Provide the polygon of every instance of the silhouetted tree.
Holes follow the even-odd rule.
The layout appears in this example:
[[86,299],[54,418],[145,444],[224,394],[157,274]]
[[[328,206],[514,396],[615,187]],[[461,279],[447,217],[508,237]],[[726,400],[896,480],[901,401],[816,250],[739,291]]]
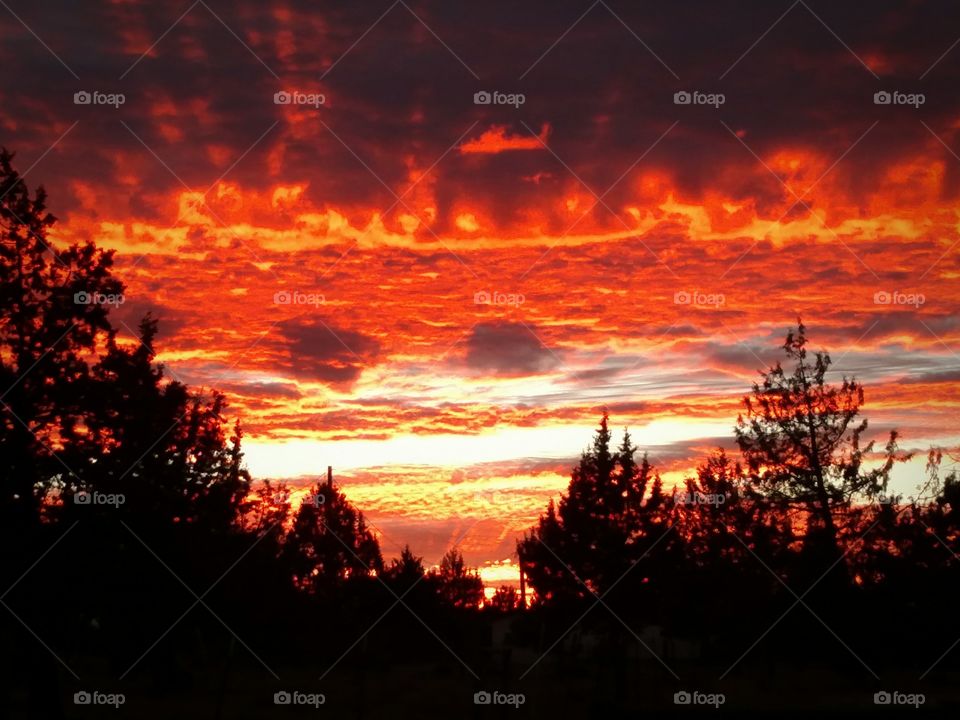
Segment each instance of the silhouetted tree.
[[291,509],[290,500],[292,496],[289,484],[282,482],[275,482],[268,479],[257,483],[253,489],[253,498],[248,502],[244,504],[243,510],[242,525],[247,531],[258,534],[272,527],[283,527],[290,515]]
[[84,404],[90,391],[88,357],[101,341],[114,335],[108,320],[108,305],[95,300],[122,293],[122,285],[110,275],[112,253],[99,250],[92,244],[75,245],[58,253],[46,235],[56,219],[46,211],[46,194],[42,187],[32,195],[12,165],[13,155],[0,148],[0,307],[4,308],[0,321],[0,523],[7,530],[35,525],[53,485],[67,480],[74,471],[55,449],[85,445]]
[[73,482],[60,483],[61,496],[69,509],[76,491],[122,493],[126,499],[122,512],[136,517],[138,522],[152,524],[172,523],[184,527],[202,525],[204,535],[233,533],[250,489],[250,476],[242,466],[241,429],[237,422],[229,439],[225,430],[224,397],[216,391],[207,396],[191,392],[183,384],[165,379],[163,366],[154,362],[157,322],[148,315],[140,324],[138,342],[130,347],[121,346],[113,336],[107,339],[105,355],[92,370],[89,385],[92,390],[83,413],[84,425],[96,451],[85,457],[76,449],[67,449],[66,454],[80,475]]
[[844,377],[839,385],[829,384],[826,378],[831,362],[828,352],[817,352],[811,360],[808,356],[806,330],[800,322],[797,329],[788,333],[783,349],[792,367],[784,369],[780,363],[761,373],[762,381],[753,385],[753,392],[743,400],[745,413],[737,419],[736,438],[747,465],[751,479],[767,498],[785,510],[800,508],[807,512],[811,524],[806,538],[820,537],[833,560],[840,556],[840,519],[855,498],[872,499],[886,491],[890,470],[897,459],[896,432],[891,433],[886,449],[886,459],[878,468],[866,469],[864,460],[873,450],[873,441],[862,446],[861,439],[868,426],[866,419],[857,421],[864,400],[863,387],[854,379]]
[[478,609],[483,599],[483,584],[479,575],[475,572],[470,571],[467,567],[461,552],[456,548],[451,548],[442,558],[439,568],[430,573],[442,602],[449,607],[460,609]]
[[294,515],[292,525],[284,540],[280,559],[291,572],[293,581],[297,587],[313,592],[324,591],[346,580],[366,577],[383,572],[383,562],[378,541],[367,525],[362,513],[356,510],[330,479],[313,487]]
[[[134,646],[148,646],[142,608],[173,606],[179,592],[156,574],[148,552],[134,538],[131,531],[192,586],[213,581],[242,551],[235,548],[242,534],[237,521],[249,490],[249,478],[243,467],[240,428],[226,436],[223,396],[215,392],[203,397],[168,379],[154,360],[155,322],[148,317],[140,325],[140,339],[122,345],[109,321],[108,308],[122,301],[123,285],[111,275],[112,254],[87,243],[60,250],[47,238],[54,219],[46,210],[42,188],[32,196],[11,165],[12,155],[0,150],[0,389],[0,555],[0,572],[24,571],[20,558],[35,558],[65,532],[57,520],[80,520],[70,539],[75,552],[48,556],[44,575],[34,578],[36,593],[29,607],[30,623],[54,621],[59,645],[114,657],[131,655]],[[125,496],[120,506],[75,503],[81,490]],[[47,678],[47,693],[57,697],[56,678],[43,655],[29,665],[34,674]],[[171,652],[169,646],[161,646],[153,657]],[[195,622],[192,616],[181,625],[185,629]]]
[[488,604],[493,611],[506,613],[517,610],[520,606],[520,597],[515,587],[504,585],[497,589]]
[[[588,597],[614,585],[649,547],[668,521],[659,511],[663,503],[662,483],[645,455],[639,465],[634,459],[635,449],[626,430],[620,448],[615,453],[610,450],[611,436],[608,427],[608,417],[605,412],[590,448],[582,454],[579,464],[574,468],[568,488],[556,507],[552,500],[536,526],[517,543],[518,555],[540,601],[547,603],[564,603]],[[645,497],[648,485],[652,491]]]
[[397,590],[402,593],[414,585],[422,581],[426,574],[422,558],[414,555],[408,543],[401,551],[400,557],[392,560],[390,565],[385,571],[385,578],[395,584]]

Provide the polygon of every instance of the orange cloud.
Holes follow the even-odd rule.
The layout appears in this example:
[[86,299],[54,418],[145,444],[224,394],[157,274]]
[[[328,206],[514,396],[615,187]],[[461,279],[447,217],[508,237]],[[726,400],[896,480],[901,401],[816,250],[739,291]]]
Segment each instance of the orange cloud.
[[480,153],[489,154],[496,154],[507,151],[526,150],[541,150],[545,148],[551,129],[549,123],[544,123],[538,136],[534,137],[528,135],[508,134],[506,126],[495,125],[475,139],[463,143],[459,149],[462,154]]

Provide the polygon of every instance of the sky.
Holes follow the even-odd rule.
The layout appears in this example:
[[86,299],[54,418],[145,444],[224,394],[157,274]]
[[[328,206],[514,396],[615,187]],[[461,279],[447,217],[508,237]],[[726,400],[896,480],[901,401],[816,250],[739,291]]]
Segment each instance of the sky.
[[509,576],[514,540],[561,490],[605,407],[618,435],[625,426],[669,482],[682,479],[713,447],[733,448],[732,431],[743,397],[761,369],[777,361],[786,330],[802,316],[815,349],[830,350],[836,378],[853,374],[865,384],[869,437],[882,442],[893,427],[919,458],[897,474],[898,489],[907,493],[920,481],[927,448],[957,445],[960,396],[960,100],[960,9],[946,2],[827,3],[822,1],[645,3],[615,1],[493,2],[186,2],[5,0],[0,11],[0,138],[31,186],[45,185],[61,244],[89,239],[115,252],[115,271],[128,288],[112,315],[130,343],[145,311],[160,318],[159,356],[171,378],[228,394],[230,417],[243,421],[247,462],[254,476],[307,483],[331,466],[347,494],[372,520],[388,558],[407,542],[431,564],[456,543],[490,583]]

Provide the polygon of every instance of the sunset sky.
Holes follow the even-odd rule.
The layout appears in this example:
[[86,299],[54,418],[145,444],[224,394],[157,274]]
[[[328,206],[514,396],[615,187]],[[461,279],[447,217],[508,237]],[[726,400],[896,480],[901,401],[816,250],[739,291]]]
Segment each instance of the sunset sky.
[[[58,243],[89,239],[116,251],[115,268],[128,290],[114,317],[129,340],[146,310],[160,317],[159,357],[172,379],[224,391],[245,428],[247,461],[254,477],[310,479],[332,465],[349,498],[371,517],[388,558],[407,542],[431,564],[458,538],[468,561],[481,566],[510,558],[516,538],[561,489],[605,406],[618,435],[625,425],[668,480],[681,479],[711,447],[731,447],[740,400],[761,368],[778,360],[785,331],[802,315],[815,348],[829,348],[837,371],[865,382],[869,436],[882,442],[893,427],[920,457],[898,472],[900,492],[916,487],[930,445],[957,446],[960,402],[960,12],[950,3],[843,5],[821,1],[664,4],[559,0],[549,5],[499,2],[166,2],[89,0],[78,14],[73,3],[6,0],[0,8],[0,143],[13,151],[29,185],[47,187]],[[488,582],[511,571],[485,569]]]

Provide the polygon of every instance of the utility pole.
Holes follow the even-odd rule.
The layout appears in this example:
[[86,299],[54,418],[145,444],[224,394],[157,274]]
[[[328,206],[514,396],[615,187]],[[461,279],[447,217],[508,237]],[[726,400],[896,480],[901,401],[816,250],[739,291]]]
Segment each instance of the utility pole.
[[527,608],[526,599],[526,585],[524,568],[522,555],[518,553],[518,560],[520,575],[520,592],[521,606],[524,610]]

